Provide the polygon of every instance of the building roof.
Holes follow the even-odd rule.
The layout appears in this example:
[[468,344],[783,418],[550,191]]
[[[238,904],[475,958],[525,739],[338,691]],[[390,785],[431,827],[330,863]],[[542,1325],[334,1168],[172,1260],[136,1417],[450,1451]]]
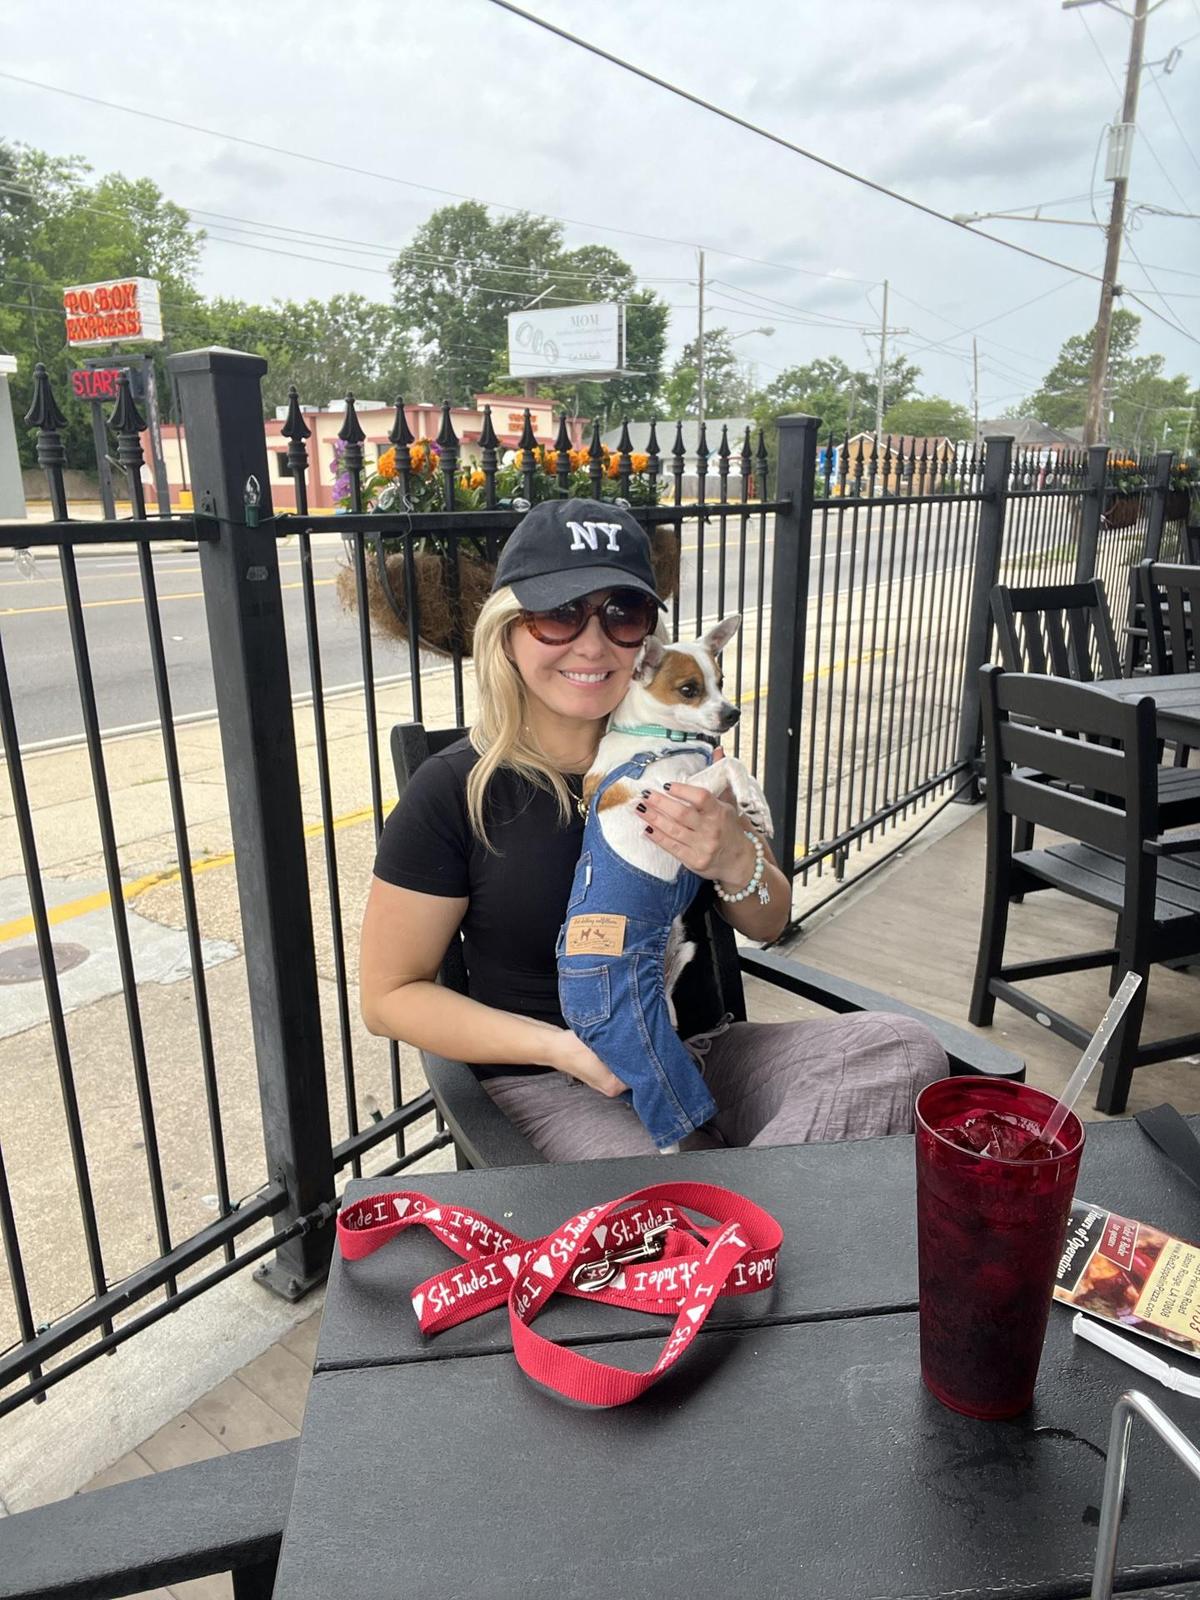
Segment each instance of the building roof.
[[1033,417],[1021,417],[984,421],[979,424],[978,437],[982,439],[990,435],[1011,435],[1018,446],[1074,445],[1080,443],[1081,431],[1057,429]]
[[[947,436],[926,436],[890,435],[884,434],[883,443],[885,451],[889,445],[894,455],[902,451],[905,455],[920,454],[923,447],[928,453],[954,447],[954,441]],[[852,446],[860,440],[874,446],[875,440],[874,432],[863,431],[851,437],[849,442]]]

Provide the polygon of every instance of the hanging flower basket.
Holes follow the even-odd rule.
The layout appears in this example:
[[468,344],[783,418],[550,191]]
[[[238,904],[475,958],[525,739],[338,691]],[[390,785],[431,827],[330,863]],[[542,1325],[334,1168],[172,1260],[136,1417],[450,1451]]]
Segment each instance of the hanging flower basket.
[[1109,500],[1104,515],[1105,523],[1111,529],[1120,529],[1132,526],[1137,520],[1140,507],[1139,497],[1135,495],[1118,495]]
[[[496,563],[466,551],[459,551],[457,596],[450,581],[447,562],[436,549],[414,552],[412,567],[420,645],[438,654],[452,654],[457,644],[464,656],[471,656],[474,626],[492,585]],[[404,555],[399,552],[385,553],[386,587],[380,573],[376,551],[367,549],[366,582],[368,613],[375,632],[402,642],[410,637]],[[354,568],[348,564],[337,572],[337,594],[345,611],[354,612],[359,606]]]
[[[453,654],[456,642],[465,658],[471,655],[474,628],[479,612],[490,593],[495,573],[495,562],[461,549],[458,560],[458,596],[454,596],[447,559],[435,548],[415,552],[412,564],[420,644],[437,654]],[[381,636],[404,642],[410,637],[404,555],[398,551],[384,554],[387,588],[381,579],[377,552],[369,546],[366,552],[366,585],[368,612],[373,629]],[[662,599],[670,599],[678,586],[681,542],[673,527],[661,526],[651,531],[651,556],[656,587]],[[358,589],[353,565],[340,567],[336,580],[337,595],[344,610],[353,614],[358,608]]]
[[1186,489],[1172,489],[1167,494],[1165,504],[1165,518],[1169,521],[1182,521],[1188,518],[1190,506],[1190,495]]

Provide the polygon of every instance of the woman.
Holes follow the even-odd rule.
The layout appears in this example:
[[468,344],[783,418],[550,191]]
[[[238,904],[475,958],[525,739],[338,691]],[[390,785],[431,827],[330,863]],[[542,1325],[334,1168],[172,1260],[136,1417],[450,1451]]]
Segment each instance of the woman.
[[[581,844],[580,792],[607,718],[625,695],[640,646],[659,621],[647,537],[628,512],[611,504],[575,500],[542,503],[530,511],[503,549],[491,595],[475,624],[473,651],[480,710],[469,739],[422,763],[381,835],[362,931],[360,986],[362,1014],[370,1031],[473,1064],[491,1097],[549,1161],[654,1152],[654,1145],[621,1093],[625,1086],[561,1021],[554,950]],[[911,1131],[913,1102],[921,1087],[948,1072],[945,1055],[926,1027],[898,1015],[872,1013],[793,1023],[727,1023],[690,1042],[719,1111],[684,1147],[782,1144]],[[644,800],[646,825],[664,849],[727,896],[738,896],[754,876],[757,852],[733,806],[692,785],[674,784],[670,795],[652,793]],[[769,854],[763,882],[769,897],[716,898],[717,910],[738,932],[763,943],[778,936],[789,918],[790,884]],[[450,940],[462,930],[470,996],[437,985],[436,976]]]

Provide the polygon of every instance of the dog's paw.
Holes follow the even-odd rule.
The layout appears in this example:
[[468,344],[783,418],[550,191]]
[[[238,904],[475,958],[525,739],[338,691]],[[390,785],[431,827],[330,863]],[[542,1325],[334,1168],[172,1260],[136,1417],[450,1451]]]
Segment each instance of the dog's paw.
[[767,839],[773,838],[773,824],[770,812],[765,800],[753,796],[738,805],[739,815],[751,823],[753,827]]

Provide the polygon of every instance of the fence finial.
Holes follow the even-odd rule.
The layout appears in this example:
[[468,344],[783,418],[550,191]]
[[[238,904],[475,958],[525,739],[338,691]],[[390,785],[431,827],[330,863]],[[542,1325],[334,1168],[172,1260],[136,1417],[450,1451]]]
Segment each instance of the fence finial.
[[673,462],[673,470],[678,475],[683,474],[685,462],[685,445],[681,419],[676,424],[676,433],[672,448]]
[[27,426],[35,428],[44,433],[55,433],[66,425],[67,419],[58,407],[51,388],[49,376],[45,365],[39,361],[34,368],[34,393],[33,400],[24,420]]
[[396,446],[398,453],[402,448],[406,451],[411,444],[415,442],[415,438],[408,424],[403,396],[398,396],[395,403],[395,414],[392,427],[389,431],[388,436],[389,442]]
[[728,461],[731,454],[728,437],[728,425],[722,424],[721,437],[717,452],[721,461],[720,472],[723,477],[728,474]]
[[495,452],[499,442],[493,423],[490,404],[484,406],[484,418],[478,442],[482,450]]
[[[281,429],[282,436],[294,442],[300,441],[300,449],[305,450],[302,441],[311,436],[311,431],[304,419],[300,405],[297,387],[291,384],[288,391],[289,401],[287,415]],[[291,461],[291,450],[287,455]]]
[[[526,407],[523,414],[523,426],[518,442],[518,448],[523,452],[532,453],[538,446],[538,440],[533,428],[530,409]],[[523,462],[527,459],[523,453]]]
[[147,423],[139,411],[133,398],[128,373],[122,370],[118,375],[118,396],[112,413],[109,419],[109,426],[117,433],[118,439],[131,438],[137,442],[137,463],[141,465],[142,455],[139,436],[147,428]]
[[559,455],[570,450],[570,437],[567,425],[566,412],[561,412],[559,418],[558,429],[556,435],[554,448]]
[[361,446],[366,436],[357,417],[354,395],[348,392],[345,398],[345,414],[343,423],[336,436],[348,446]]
[[447,399],[443,401],[440,426],[436,441],[442,453],[451,452],[457,454],[459,441],[454,429],[451,416],[451,402]]

